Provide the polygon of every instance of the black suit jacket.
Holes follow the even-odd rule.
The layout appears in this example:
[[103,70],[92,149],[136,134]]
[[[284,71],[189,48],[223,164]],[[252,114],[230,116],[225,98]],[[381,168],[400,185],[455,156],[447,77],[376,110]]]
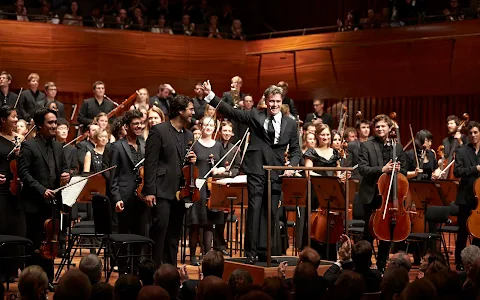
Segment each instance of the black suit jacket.
[[456,149],[452,149],[452,146],[454,142],[454,140],[453,136],[449,136],[445,138],[442,140],[442,144],[444,147],[444,153],[445,157],[448,157],[449,156],[451,151],[454,151],[454,153],[457,149],[467,145],[468,143],[468,139],[466,135],[462,134],[461,137],[461,139],[463,143],[464,144],[460,145],[457,143],[454,144],[458,145]]
[[[382,169],[384,165],[382,150],[383,145],[377,139],[373,139],[360,144],[359,158],[359,171],[362,178],[359,189],[359,200],[361,203],[368,204],[372,202],[377,192],[377,182],[380,176],[383,174]],[[396,144],[396,154],[401,165],[400,173],[406,175],[408,166],[406,157],[401,144]],[[392,151],[390,151],[390,158],[392,158]]]
[[46,96],[42,91],[38,91],[38,95],[36,99],[34,95],[30,89],[23,91],[20,97],[18,105],[19,117],[20,118],[27,120],[25,121],[30,121],[33,117],[35,111],[37,107],[37,102],[46,100]]
[[[117,166],[112,173],[111,186],[111,190],[114,202],[123,201],[126,207],[130,206],[136,200],[135,193],[137,185],[136,181],[137,175],[134,171],[135,166],[132,157],[129,145],[126,139],[120,139],[112,144],[110,148],[111,154],[111,166],[116,165]],[[145,141],[141,138],[137,139],[140,143],[139,148],[142,154],[145,155]]]
[[165,99],[163,98],[159,98],[158,96],[154,96],[150,98],[150,106],[156,106],[160,108],[163,112],[166,118],[168,118],[171,99],[169,98]]
[[[331,128],[333,128],[333,119],[331,115],[324,112],[321,116],[316,115],[316,117],[322,119],[322,121],[323,123],[328,125]],[[305,119],[305,124],[310,123],[313,121],[315,113],[311,113],[307,115]]]
[[[26,140],[22,145],[18,162],[18,173],[23,185],[21,195],[21,199],[24,208],[27,213],[37,213],[40,208],[45,202],[43,196],[46,190],[47,190],[49,169],[44,141],[38,134],[36,137],[30,140]],[[55,161],[57,177],[55,179],[55,187],[48,187],[50,189],[60,187],[60,175],[64,172],[68,172],[65,156],[61,144],[53,140],[52,144]],[[61,204],[61,193],[57,193],[57,199]]]
[[471,144],[464,147],[459,148],[456,153],[454,167],[454,176],[460,179],[456,200],[456,204],[461,205],[467,205],[473,208],[476,206],[477,202],[474,194],[473,187],[475,180],[479,177],[480,173],[478,172],[476,167],[479,163],[475,150]]
[[102,112],[107,113],[107,114],[115,108],[114,104],[110,101],[105,99],[102,103],[102,107],[99,107],[95,98],[89,98],[84,100],[79,112],[78,118],[78,122],[85,126],[89,125],[98,114]]
[[[58,113],[58,117],[65,118],[65,108],[63,103],[59,101],[56,100],[52,100],[56,103],[58,110],[57,115]],[[37,107],[46,107],[49,103],[47,99],[45,98],[46,99],[37,102]]]
[[3,99],[2,106],[7,105],[14,108],[16,100],[18,96],[17,94],[9,91],[6,96],[2,92],[2,101]]
[[93,150],[95,146],[90,140],[84,140],[77,144],[76,143],[77,152],[76,150],[76,155],[78,164],[78,168],[79,174],[83,174],[84,166],[85,156],[87,152]]
[[64,147],[63,146],[63,150],[67,164],[67,167],[71,175],[79,173],[78,172],[78,165],[77,152],[77,148],[72,145],[68,145]]
[[[349,166],[353,167],[358,164],[358,160],[360,147],[361,144],[359,140],[356,140],[349,143],[348,144],[348,156]],[[352,173],[352,179],[362,180],[361,179],[361,177],[358,166]]]
[[[144,195],[154,195],[157,197],[167,199],[174,199],[183,177],[182,170],[184,158],[186,154],[186,149],[180,149],[173,132],[170,130],[177,130],[168,122],[163,122],[152,127],[149,132],[149,136],[146,143],[145,152],[144,172],[145,176],[143,192]],[[193,141],[193,133],[184,128],[184,146],[188,146],[189,141]]]
[[[235,109],[226,103],[220,103],[219,111],[228,118],[247,125],[250,129],[250,142],[246,152],[242,168],[246,174],[266,175],[267,174],[263,167],[265,165],[284,166],[284,154],[288,144],[289,146],[290,161],[292,166],[298,166],[301,155],[298,138],[297,126],[295,121],[289,117],[283,116],[281,123],[280,138],[277,144],[272,144],[264,128],[264,123],[267,116],[267,111],[254,108],[249,111]],[[215,107],[219,104],[220,100],[217,96],[209,103]],[[276,180],[281,172],[272,172],[272,179]]]
[[[232,95],[230,91],[223,93],[222,98],[223,101],[231,106],[235,105],[233,103],[233,99]],[[243,100],[245,96],[245,94],[241,92],[240,92],[239,96],[241,100]]]

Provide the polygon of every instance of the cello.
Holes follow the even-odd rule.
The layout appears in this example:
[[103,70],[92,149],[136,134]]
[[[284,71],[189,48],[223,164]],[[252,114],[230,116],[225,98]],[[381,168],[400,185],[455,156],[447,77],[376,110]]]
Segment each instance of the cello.
[[475,194],[475,198],[477,199],[477,205],[476,207],[471,213],[467,220],[467,227],[468,231],[472,236],[476,238],[480,238],[480,180],[476,179],[474,183],[473,189]]
[[383,173],[378,180],[378,188],[379,192],[382,197],[382,206],[374,212],[372,225],[374,234],[379,240],[397,242],[405,240],[411,232],[411,223],[409,214],[407,213],[403,204],[404,200],[407,195],[409,188],[408,178],[396,170],[397,162],[398,164],[396,150],[397,144],[395,140],[392,140],[393,153],[392,160],[394,167],[391,174]]

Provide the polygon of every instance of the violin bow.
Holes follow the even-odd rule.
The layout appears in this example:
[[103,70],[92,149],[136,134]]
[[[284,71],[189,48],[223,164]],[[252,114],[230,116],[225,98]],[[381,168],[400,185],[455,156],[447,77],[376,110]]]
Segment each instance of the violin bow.
[[240,141],[236,141],[238,142],[226,153],[225,153],[223,157],[221,157],[218,161],[204,176],[204,178],[200,178],[196,179],[195,186],[200,190],[203,186],[206,181],[206,179],[211,172],[219,165],[233,149],[241,143],[241,139]]
[[[25,133],[24,140],[22,142],[26,140],[26,139],[30,134],[36,127],[36,125],[33,125],[26,134]],[[8,154],[7,157],[10,157],[15,150],[22,144],[20,143],[14,147]],[[18,136],[14,137],[17,138],[17,137]]]
[[241,142],[238,147],[236,152],[235,153],[233,157],[230,165],[226,167],[226,171],[229,171],[231,167],[231,166],[235,160],[235,159],[237,155],[240,151],[241,146],[243,143],[249,132],[249,128],[247,128],[246,132],[245,132],[243,137],[242,138]]
[[15,104],[13,108],[16,109],[19,99],[23,91],[23,87],[21,87],[20,91],[17,97]]
[[71,183],[68,184],[64,186],[58,188],[52,191],[55,193],[56,193],[64,189],[77,184],[84,181],[89,179],[95,176],[103,173],[112,169],[116,168],[118,166],[116,165],[113,166],[106,169],[93,174],[81,179],[78,181]]
[[410,133],[411,135],[411,139],[414,150],[414,155],[416,159],[416,163],[418,170],[419,168],[419,163],[416,147],[414,140],[414,138],[411,124],[409,124]]

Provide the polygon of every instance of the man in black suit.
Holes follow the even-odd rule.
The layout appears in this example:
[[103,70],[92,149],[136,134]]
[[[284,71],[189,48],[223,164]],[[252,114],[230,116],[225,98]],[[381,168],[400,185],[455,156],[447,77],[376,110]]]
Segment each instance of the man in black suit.
[[444,147],[444,154],[447,159],[451,153],[452,155],[458,148],[462,147],[468,143],[468,138],[464,135],[460,133],[462,132],[457,131],[460,124],[460,120],[456,115],[451,115],[447,117],[447,122],[448,136],[442,140],[442,144]]
[[[37,127],[37,134],[35,138],[30,140],[26,140],[22,145],[18,162],[18,173],[23,185],[20,199],[23,205],[25,212],[27,236],[33,243],[33,248],[36,250],[40,249],[41,243],[45,236],[43,232],[44,222],[51,217],[55,198],[56,207],[61,208],[62,202],[61,193],[55,194],[53,190],[65,184],[69,181],[70,177],[62,147],[62,145],[54,140],[56,132],[57,122],[56,112],[45,108],[41,108],[35,111],[33,118]],[[43,267],[49,277],[50,281],[53,279],[53,260],[46,260],[38,253],[34,253],[28,265],[36,264]]]
[[[348,154],[349,166],[355,167],[358,163],[358,158],[360,146],[363,142],[366,142],[369,138],[371,125],[369,120],[363,119],[356,124],[356,128],[358,136],[358,139],[355,140],[348,143]],[[361,180],[361,176],[357,167],[352,173],[352,179]]]
[[[126,137],[113,143],[111,147],[111,164],[117,166],[112,175],[111,186],[111,192],[113,196],[113,201],[116,203],[115,208],[118,213],[118,229],[120,234],[136,234],[144,236],[148,236],[146,229],[147,219],[147,205],[136,195],[137,181],[138,167],[145,154],[145,141],[142,134],[142,112],[135,110],[129,110],[124,115],[127,133]],[[141,248],[138,248],[136,254],[141,255]],[[121,264],[120,269],[126,268]],[[139,263],[134,263],[135,267]]]
[[55,102],[56,105],[58,110],[57,113],[59,118],[65,118],[65,111],[64,104],[61,102],[55,99],[57,94],[57,88],[54,82],[46,82],[45,87],[46,98],[47,99],[38,101],[37,104],[38,107],[48,107],[48,106],[51,102]]
[[[288,145],[290,154],[290,162],[292,166],[297,166],[299,162],[301,153],[299,147],[298,135],[296,121],[286,116],[282,116],[281,110],[283,89],[273,85],[266,89],[264,93],[268,110],[261,111],[255,108],[249,111],[238,110],[223,102],[212,92],[209,80],[204,85],[205,93],[209,94],[204,98],[213,106],[220,105],[219,110],[223,115],[234,120],[248,125],[250,129],[250,143],[245,155],[243,169],[247,176],[247,185],[249,198],[246,227],[245,242],[245,248],[248,264],[256,264],[256,254],[260,261],[266,261],[267,250],[266,246],[267,234],[267,213],[272,213],[272,255],[281,255],[278,216],[278,205],[281,193],[280,172],[271,171],[272,183],[272,212],[267,212],[268,190],[267,172],[263,169],[263,165],[269,165],[284,166],[284,154]],[[284,171],[283,176],[293,176],[293,171]]]
[[314,98],[313,103],[314,112],[307,115],[305,119],[305,124],[310,123],[314,123],[312,124],[316,125],[320,123],[326,124],[331,128],[333,128],[333,121],[332,116],[324,111],[324,101],[321,99],[315,99]]
[[76,152],[78,164],[78,170],[80,174],[83,173],[84,167],[85,156],[87,152],[92,150],[96,146],[95,145],[92,141],[95,131],[99,129],[99,125],[96,123],[92,123],[87,126],[87,130],[88,134],[86,139],[76,144],[77,151]]
[[28,122],[30,122],[37,107],[37,102],[46,100],[46,97],[44,93],[38,89],[39,82],[40,78],[37,73],[31,73],[28,77],[29,89],[23,91],[20,97],[18,104],[18,109],[20,117]]
[[[223,94],[222,98],[223,102],[235,107],[236,108],[241,106],[240,100],[241,101],[243,101],[245,94],[241,92],[241,87],[242,89],[243,82],[242,78],[238,76],[234,76],[231,80],[231,91],[225,92]],[[232,92],[234,93],[238,93],[238,99],[236,99],[236,103],[234,103]]]
[[[458,271],[462,269],[460,252],[465,248],[467,239],[469,234],[466,225],[467,220],[470,215],[471,210],[475,208],[477,204],[477,200],[475,196],[473,187],[475,181],[480,175],[480,160],[479,156],[480,144],[480,123],[473,121],[467,125],[470,143],[466,146],[458,149],[455,156],[454,171],[454,176],[461,179],[458,188],[458,193],[456,199],[456,203],[459,207],[458,224],[459,228],[456,242],[455,253],[455,261]],[[480,239],[474,238],[472,244],[480,246]]]
[[89,98],[84,100],[79,112],[78,118],[78,122],[86,126],[91,123],[96,116],[102,112],[107,114],[115,108],[115,106],[113,102],[105,98],[105,84],[101,81],[97,81],[93,84],[94,98]]
[[178,244],[180,237],[185,206],[183,199],[177,199],[176,194],[184,180],[182,172],[182,168],[187,160],[192,163],[196,163],[196,154],[191,150],[186,157],[186,150],[189,144],[193,139],[193,134],[185,128],[191,123],[194,108],[192,99],[183,95],[177,95],[171,103],[170,108],[169,121],[158,124],[151,128],[146,144],[145,153],[144,172],[145,176],[143,192],[147,206],[152,207],[152,223],[150,231],[150,237],[154,242],[154,260],[157,266],[168,263],[176,266],[177,260]]
[[[394,167],[393,160],[393,149],[392,140],[388,137],[393,125],[392,119],[385,115],[378,115],[373,120],[375,132],[375,139],[364,142],[360,145],[359,158],[358,157],[359,171],[362,178],[359,190],[359,201],[363,203],[365,224],[363,238],[373,244],[373,238],[370,234],[369,223],[370,217],[374,210],[380,207],[382,199],[379,195],[377,184],[379,177],[385,173],[391,173]],[[377,267],[381,272],[385,268],[389,253],[391,242],[380,241],[377,258]],[[398,159],[396,166],[396,171],[406,175],[407,171],[407,163],[405,154],[402,145],[396,143],[395,152]]]
[[299,116],[296,108],[294,104],[294,100],[291,98],[287,96],[288,90],[288,83],[284,81],[280,81],[277,85],[277,86],[282,88],[283,92],[282,98],[283,96],[282,104],[286,104],[288,105],[290,109],[290,113],[295,117]]
[[160,84],[159,86],[157,95],[150,98],[150,106],[156,106],[160,108],[163,112],[165,116],[169,116],[171,102],[176,93],[172,86],[169,84]]
[[193,99],[195,113],[192,118],[192,124],[195,125],[204,115],[207,102],[204,99],[204,95],[203,91],[202,84],[201,82],[198,82],[195,86],[194,90],[196,95]]
[[9,90],[9,85],[11,84],[12,76],[8,73],[4,71],[3,70],[0,74],[0,88],[1,92],[0,97],[2,105],[7,105],[13,107],[15,106],[15,103],[17,99],[18,95],[10,91]]

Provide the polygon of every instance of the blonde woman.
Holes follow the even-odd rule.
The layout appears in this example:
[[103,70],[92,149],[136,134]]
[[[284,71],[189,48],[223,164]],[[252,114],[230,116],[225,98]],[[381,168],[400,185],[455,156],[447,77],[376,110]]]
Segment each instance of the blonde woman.
[[95,145],[94,149],[93,149],[85,154],[85,157],[83,169],[84,173],[90,173],[88,172],[95,173],[101,171],[105,169],[105,165],[104,154],[106,145],[108,142],[108,133],[105,129],[101,128],[96,130],[93,136],[93,141]]
[[150,98],[148,90],[146,88],[142,88],[138,90],[138,92],[137,97],[135,102],[132,106],[131,104],[130,110],[139,109],[139,107],[143,106],[147,108],[147,112],[150,107],[149,102],[149,98]]
[[146,128],[144,131],[144,135],[145,139],[147,139],[149,134],[149,132],[152,127],[165,121],[165,117],[163,111],[159,108],[156,106],[152,106],[148,111],[146,115],[146,121],[147,123]]
[[116,142],[115,141],[115,139],[111,134],[110,126],[108,117],[106,113],[102,112],[101,112],[94,118],[93,122],[95,123],[95,122],[99,125],[100,129],[104,129],[108,134],[108,139],[110,143]]

